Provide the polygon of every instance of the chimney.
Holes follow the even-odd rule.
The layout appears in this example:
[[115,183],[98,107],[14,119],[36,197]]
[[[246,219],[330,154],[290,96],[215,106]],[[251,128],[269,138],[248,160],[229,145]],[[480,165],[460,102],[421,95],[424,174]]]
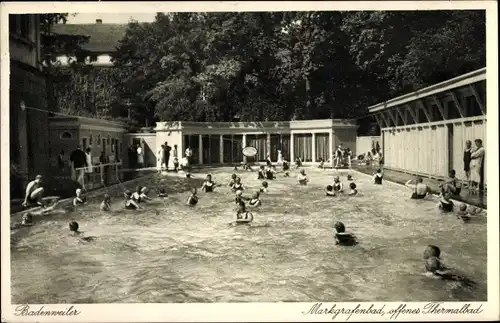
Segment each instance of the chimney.
[[102,24],[102,19],[96,19],[96,24]]

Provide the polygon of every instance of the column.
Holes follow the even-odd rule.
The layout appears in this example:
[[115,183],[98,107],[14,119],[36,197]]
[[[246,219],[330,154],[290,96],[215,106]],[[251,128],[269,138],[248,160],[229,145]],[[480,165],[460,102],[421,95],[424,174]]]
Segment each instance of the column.
[[223,135],[220,135],[220,164],[224,164],[224,140]]
[[199,140],[198,157],[199,165],[202,165],[203,163],[203,145],[202,135],[199,135]]
[[329,134],[329,155],[330,163],[333,168],[334,164],[333,155],[334,153],[334,146],[333,142],[334,142],[333,130],[331,130]]
[[312,134],[312,162],[315,163],[316,161],[316,147],[315,136],[316,138],[314,131]]
[[270,154],[268,155],[271,156],[271,134],[269,133],[267,133],[266,146],[266,150],[267,150],[266,154]]
[[289,158],[290,158],[289,162],[292,163],[293,163],[295,159],[294,152],[294,135],[291,131],[290,136],[290,154]]
[[[246,134],[243,134],[242,139],[242,148],[245,148],[247,144],[246,142],[248,141],[246,141],[247,137],[246,139]],[[247,161],[247,157],[243,155],[243,160],[245,164]]]

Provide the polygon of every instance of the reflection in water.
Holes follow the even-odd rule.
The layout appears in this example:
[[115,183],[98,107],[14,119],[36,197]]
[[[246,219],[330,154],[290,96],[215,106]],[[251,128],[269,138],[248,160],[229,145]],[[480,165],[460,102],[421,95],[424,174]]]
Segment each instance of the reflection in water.
[[[334,177],[331,173],[309,170],[311,182],[307,187],[295,185],[293,177],[270,181],[269,192],[261,195],[263,206],[252,210],[256,220],[249,226],[228,227],[227,223],[234,220],[235,208],[233,196],[225,186],[214,193],[199,193],[200,202],[193,209],[185,205],[190,185],[201,186],[199,179],[183,179],[156,175],[143,181],[154,190],[164,186],[170,197],[151,201],[142,212],[122,210],[122,189],[107,192],[113,197],[113,212],[107,213],[98,211],[100,200],[96,199],[71,213],[46,216],[38,220],[33,227],[14,230],[12,234],[12,294],[14,303],[195,302],[358,301],[377,301],[486,300],[486,223],[484,215],[465,225],[451,215],[439,215],[435,209],[436,201],[409,201],[409,192],[394,184],[375,186],[369,183],[369,178],[359,174],[357,181],[360,197],[325,197],[323,188]],[[451,267],[466,270],[464,274],[479,283],[473,288],[465,288],[459,284],[430,278],[424,275],[423,251],[428,244],[440,245],[443,261]],[[357,246],[347,247],[335,245],[334,223],[341,220],[348,231],[355,234],[359,242]],[[68,222],[78,221],[84,237],[90,238],[84,243],[68,234]],[[242,173],[243,182],[251,192],[261,187],[255,173]],[[230,176],[230,170],[212,170],[215,182],[226,183]]]

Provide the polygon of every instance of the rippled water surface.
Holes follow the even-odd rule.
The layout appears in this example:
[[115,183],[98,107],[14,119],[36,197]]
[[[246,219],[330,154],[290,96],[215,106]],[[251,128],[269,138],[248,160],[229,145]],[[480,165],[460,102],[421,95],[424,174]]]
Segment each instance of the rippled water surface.
[[[371,185],[367,176],[353,173],[362,197],[324,197],[323,187],[331,182],[335,171],[310,169],[309,173],[312,183],[306,187],[295,185],[294,176],[270,181],[270,192],[262,196],[263,207],[254,211],[255,218],[254,227],[228,227],[235,214],[233,196],[225,186],[212,193],[199,193],[200,202],[194,209],[184,205],[190,186],[200,186],[202,173],[191,179],[169,176],[153,175],[140,182],[153,188],[164,186],[170,194],[167,199],[151,201],[143,212],[121,210],[123,187],[107,192],[114,196],[114,212],[108,214],[98,211],[99,198],[91,199],[89,204],[71,213],[50,215],[37,219],[35,226],[11,232],[12,303],[32,303],[235,302],[324,301],[375,301],[486,300],[486,214],[464,225],[452,215],[440,215],[435,209],[436,201],[408,201],[409,192],[397,184]],[[423,275],[422,253],[427,244],[435,244],[441,247],[443,262],[478,283],[474,288],[466,288],[457,283],[434,280]],[[337,221],[343,221],[348,230],[356,234],[360,243],[353,247],[335,246],[333,224]],[[68,224],[72,220],[78,221],[84,236],[96,239],[84,244],[69,234]],[[255,173],[240,173],[248,191],[257,190],[260,185]],[[210,170],[218,183],[227,183],[231,173],[230,168]],[[135,184],[125,184],[129,190],[135,188]],[[347,185],[345,173],[341,177]]]

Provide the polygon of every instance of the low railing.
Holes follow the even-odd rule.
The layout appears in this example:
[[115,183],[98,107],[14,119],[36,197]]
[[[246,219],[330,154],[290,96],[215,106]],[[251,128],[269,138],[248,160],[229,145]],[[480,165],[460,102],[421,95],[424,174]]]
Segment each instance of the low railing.
[[73,175],[73,179],[80,183],[82,187],[86,190],[90,190],[99,188],[115,184],[123,180],[122,176],[122,172],[119,170],[122,169],[122,162],[118,162],[116,163],[110,163],[95,165],[88,167],[81,167],[75,169],[75,174]]

